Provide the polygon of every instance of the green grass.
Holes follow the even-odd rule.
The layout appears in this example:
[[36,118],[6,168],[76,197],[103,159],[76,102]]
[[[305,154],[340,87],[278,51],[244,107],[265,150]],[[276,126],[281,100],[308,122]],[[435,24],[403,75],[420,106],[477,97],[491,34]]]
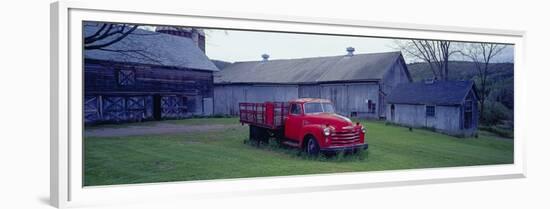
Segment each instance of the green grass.
[[[119,137],[85,137],[85,185],[102,185],[178,181],[273,176],[384,170],[499,164],[513,164],[513,140],[500,138],[487,132],[481,132],[478,138],[456,138],[424,130],[415,129],[411,132],[408,128],[386,125],[380,122],[363,121],[368,128],[367,139],[370,146],[369,150],[356,155],[313,158],[308,158],[294,149],[275,148],[274,146],[265,146],[258,148],[242,142],[249,136],[246,126],[229,128],[224,131],[204,132],[181,135],[162,135]],[[239,122],[234,118],[211,118],[164,122],[194,125],[209,124],[231,124]]]

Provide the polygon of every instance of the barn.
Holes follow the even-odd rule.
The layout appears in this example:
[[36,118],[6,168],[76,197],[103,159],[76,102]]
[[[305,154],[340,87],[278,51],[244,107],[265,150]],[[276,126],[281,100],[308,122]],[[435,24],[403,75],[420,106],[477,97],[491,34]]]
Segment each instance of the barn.
[[420,127],[432,129],[436,131],[452,135],[466,137],[473,136],[477,133],[478,121],[478,108],[477,104],[478,100],[475,85],[473,81],[435,81],[430,81],[399,84],[387,97],[388,106],[387,113],[387,121],[393,123],[411,127]]
[[[220,70],[204,54],[204,34],[199,30],[189,28],[157,27],[155,31],[138,29],[120,41],[101,50],[84,50],[84,120],[86,124],[108,122],[119,122],[184,118],[195,115],[211,115],[213,111],[213,72]],[[84,28],[84,36],[95,33],[99,26],[95,23],[87,23]],[[106,43],[118,37],[112,37],[101,41]]]
[[386,95],[390,93],[394,87],[401,83],[408,83],[412,80],[402,55],[398,52],[355,54],[353,47],[347,47],[347,54],[339,56],[270,60],[268,55],[263,55],[263,60],[257,61],[237,62],[225,67],[222,71],[214,73],[214,108],[215,114],[230,115],[238,115],[238,102],[288,101],[292,99],[309,97],[329,99],[333,101],[336,111],[340,114],[353,117],[384,118],[385,114]]

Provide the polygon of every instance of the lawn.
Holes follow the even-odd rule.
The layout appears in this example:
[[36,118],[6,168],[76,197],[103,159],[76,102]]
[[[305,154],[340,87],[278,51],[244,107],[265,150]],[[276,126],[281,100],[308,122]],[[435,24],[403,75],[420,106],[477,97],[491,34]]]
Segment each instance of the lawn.
[[[416,129],[410,132],[408,128],[389,125],[374,121],[362,121],[368,128],[367,139],[370,146],[369,150],[355,155],[312,158],[305,156],[295,149],[280,148],[273,145],[267,145],[259,148],[242,143],[248,136],[247,126],[229,126],[224,130],[181,134],[115,137],[85,137],[85,186],[157,182],[236,178],[290,175],[404,169],[501,164],[513,164],[513,140],[501,138],[487,132],[481,132],[478,138],[455,138],[426,130]],[[210,118],[173,121],[163,121],[167,123],[190,125],[231,124],[239,123],[236,118]],[[140,125],[150,125],[155,123],[151,122]],[[110,129],[118,125],[109,125]]]

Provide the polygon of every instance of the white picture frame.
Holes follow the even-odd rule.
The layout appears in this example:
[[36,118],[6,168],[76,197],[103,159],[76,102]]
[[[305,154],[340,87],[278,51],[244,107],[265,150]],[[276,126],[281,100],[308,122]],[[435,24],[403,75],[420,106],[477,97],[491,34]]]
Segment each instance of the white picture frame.
[[51,204],[60,208],[126,202],[138,199],[150,201],[182,201],[181,197],[192,197],[211,194],[227,194],[304,192],[334,189],[344,189],[419,184],[525,177],[525,150],[526,134],[523,130],[526,119],[522,109],[525,105],[524,93],[520,91],[515,92],[515,117],[514,164],[384,171],[273,177],[267,177],[160,183],[153,183],[129,185],[83,187],[82,142],[82,27],[83,20],[172,25],[190,25],[200,27],[229,28],[260,30],[281,31],[386,37],[437,39],[507,43],[515,45],[514,68],[515,88],[526,84],[525,76],[521,72],[524,68],[525,35],[524,31],[392,23],[334,19],[243,14],[173,9],[166,5],[157,5],[137,3],[131,5],[114,2],[105,3],[101,2],[67,2],[63,1],[51,4],[51,139],[50,148]]

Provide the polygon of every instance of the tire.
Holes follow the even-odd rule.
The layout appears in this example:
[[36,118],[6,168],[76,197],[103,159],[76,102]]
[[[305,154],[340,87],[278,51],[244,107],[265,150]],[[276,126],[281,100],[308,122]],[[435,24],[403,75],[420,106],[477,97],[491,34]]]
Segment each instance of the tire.
[[318,143],[315,137],[311,136],[309,137],[308,137],[306,141],[305,148],[306,153],[310,156],[317,156],[320,152],[320,148]]

